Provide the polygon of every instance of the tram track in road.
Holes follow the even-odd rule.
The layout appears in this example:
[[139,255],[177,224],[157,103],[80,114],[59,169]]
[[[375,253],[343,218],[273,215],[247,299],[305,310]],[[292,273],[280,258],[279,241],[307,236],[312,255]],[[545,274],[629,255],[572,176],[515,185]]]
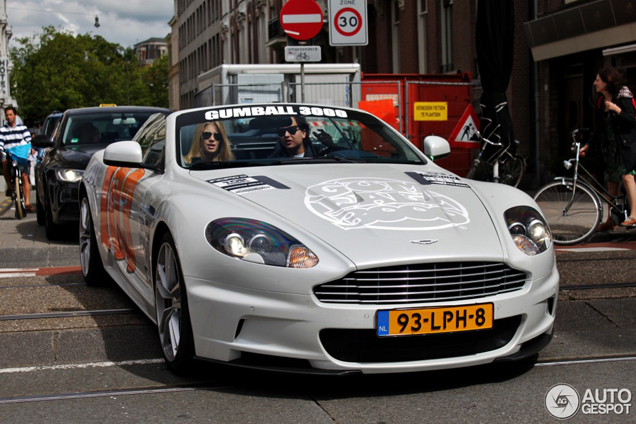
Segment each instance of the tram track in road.
[[131,308],[124,308],[120,309],[89,310],[66,311],[62,312],[33,313],[29,314],[0,315],[0,321],[35,319],[47,319],[64,318],[85,316],[113,315],[134,313],[138,310]]
[[625,283],[608,283],[596,284],[574,285],[570,285],[562,286],[558,289],[561,291],[582,290],[603,289],[620,288],[629,288],[636,287],[636,282],[629,282]]
[[[120,388],[104,390],[94,390],[40,394],[0,397],[0,406],[5,405],[38,402],[65,401],[108,397],[112,398],[125,396],[140,395],[172,394],[187,392],[218,390],[231,387],[232,383],[223,383],[209,380],[179,384],[165,384],[152,387],[142,387]],[[35,372],[39,371],[96,368],[141,366],[152,365],[163,363],[163,359],[144,359],[127,361],[55,365],[0,369],[0,375]],[[636,362],[636,356],[626,354],[624,355],[588,357],[577,357],[547,360],[540,360],[533,364],[533,367],[558,367],[625,362]],[[526,364],[516,365],[512,367],[528,368]]]
[[0,398],[0,405],[33,402],[56,401],[60,401],[76,399],[85,399],[103,397],[112,397],[136,395],[146,395],[170,393],[187,392],[202,390],[210,390],[219,389],[226,386],[213,384],[209,383],[169,386],[164,386],[145,388],[115,389],[114,390],[94,391],[79,392],[21,396],[4,398]]
[[[139,311],[134,308],[103,308],[105,309],[52,311],[18,314],[0,314],[0,321],[14,321],[40,319],[58,319],[77,317],[91,317],[103,315],[114,315],[131,314]],[[81,271],[80,267],[51,267],[49,268],[0,268],[0,278],[9,275],[13,277],[24,278],[43,276],[53,276],[79,274]],[[560,291],[573,291],[603,289],[619,289],[636,287],[636,282],[622,282],[618,283],[605,283],[566,285],[560,286]],[[86,286],[85,282],[51,282],[46,284],[38,283],[22,285],[15,284],[0,286],[0,292],[7,289],[32,289],[58,287],[63,288],[68,288]],[[559,263],[571,263],[597,261],[605,263],[620,260],[625,260],[625,258],[591,258],[585,259],[575,258],[559,259]]]

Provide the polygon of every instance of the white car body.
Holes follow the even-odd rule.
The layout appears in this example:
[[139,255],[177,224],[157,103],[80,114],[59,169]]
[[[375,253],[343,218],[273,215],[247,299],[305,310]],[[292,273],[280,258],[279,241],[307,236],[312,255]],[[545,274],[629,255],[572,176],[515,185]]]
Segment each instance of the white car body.
[[[538,206],[523,192],[507,186],[461,179],[434,164],[392,128],[383,128],[423,163],[349,163],[339,160],[298,164],[253,163],[193,170],[185,166],[179,142],[181,123],[217,119],[241,109],[243,114],[278,118],[312,113],[308,120],[314,126],[316,112],[338,117],[359,116],[359,110],[290,104],[229,106],[183,111],[149,120],[133,141],[115,143],[94,155],[84,175],[79,198],[85,200],[82,219],[89,224],[81,243],[83,272],[90,277],[89,257],[90,235],[94,236],[100,260],[108,274],[155,323],[161,320],[155,288],[159,240],[166,231],[172,236],[190,312],[180,317],[190,320],[195,358],[253,367],[295,368],[305,372],[344,373],[354,372],[375,373],[418,371],[471,366],[501,360],[520,359],[535,353],[551,340],[559,281],[553,245],[546,238],[543,251],[527,255],[515,244],[505,212],[521,206],[540,214]],[[265,264],[257,253],[236,258],[213,247],[205,230],[213,220],[225,219],[263,223],[294,237],[316,255],[316,265],[301,269]],[[448,310],[449,331],[438,334],[379,336],[386,311],[460,307]],[[375,269],[373,278],[390,273],[391,284],[408,274],[407,269],[431,279],[432,288],[405,287],[419,282],[414,273],[410,283],[396,284],[395,295],[355,294],[364,289],[342,289],[343,278]],[[475,265],[483,272],[493,264],[511,275],[509,280],[492,283],[483,278],[489,288],[475,294],[455,280],[472,277],[452,277],[449,293],[444,291],[444,267],[453,269]],[[470,305],[491,305],[495,329],[458,331]],[[430,155],[449,151],[447,142],[437,137],[426,140]],[[163,149],[159,167],[141,167],[140,162]],[[142,138],[149,134],[166,140],[147,146]],[[419,294],[433,290],[438,294]],[[178,352],[178,338],[173,347]]]

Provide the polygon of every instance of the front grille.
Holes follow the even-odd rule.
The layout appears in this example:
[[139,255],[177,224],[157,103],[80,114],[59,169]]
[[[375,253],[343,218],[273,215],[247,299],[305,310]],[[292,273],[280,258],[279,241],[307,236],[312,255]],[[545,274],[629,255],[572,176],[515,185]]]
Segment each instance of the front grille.
[[501,263],[477,262],[453,262],[451,263],[419,264],[379,268],[356,271],[339,280],[330,282],[314,287],[314,293],[321,302],[345,304],[404,304],[428,302],[436,302],[473,299],[519,290],[524,286],[527,276],[525,272],[513,269]]
[[378,337],[373,329],[367,330],[325,329],[320,332],[320,341],[329,355],[341,361],[350,362],[369,363],[374,362],[378,363],[401,362],[447,358],[473,355],[498,349],[508,344],[516,333],[521,321],[521,316],[515,316],[494,321],[493,329],[445,334],[391,337]]

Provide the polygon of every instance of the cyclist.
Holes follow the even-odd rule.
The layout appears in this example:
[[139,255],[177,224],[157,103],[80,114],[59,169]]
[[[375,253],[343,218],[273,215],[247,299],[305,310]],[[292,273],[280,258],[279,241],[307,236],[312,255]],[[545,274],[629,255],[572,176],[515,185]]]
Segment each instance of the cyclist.
[[10,162],[11,158],[4,154],[5,152],[9,153],[16,158],[21,167],[25,202],[27,211],[34,213],[35,209],[30,203],[30,194],[29,169],[30,163],[27,159],[31,151],[31,135],[26,125],[18,124],[16,120],[17,116],[16,107],[9,106],[5,109],[6,125],[0,128],[0,153],[3,153],[2,158],[2,168],[7,187],[6,195],[11,197],[12,185],[10,173]]

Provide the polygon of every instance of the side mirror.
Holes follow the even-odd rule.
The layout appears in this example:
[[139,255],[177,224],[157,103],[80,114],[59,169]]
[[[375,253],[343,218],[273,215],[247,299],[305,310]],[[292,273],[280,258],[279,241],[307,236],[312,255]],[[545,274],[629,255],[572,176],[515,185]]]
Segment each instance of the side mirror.
[[137,168],[142,167],[142,161],[143,159],[141,146],[136,141],[120,141],[109,145],[105,148],[104,155],[104,164],[111,166],[128,167]]
[[48,148],[53,147],[54,143],[47,136],[43,134],[41,134],[32,138],[31,143],[33,147],[38,148]]
[[424,150],[424,154],[429,158],[433,160],[441,159],[449,156],[451,152],[449,144],[447,140],[441,137],[437,136],[428,136],[423,139]]

